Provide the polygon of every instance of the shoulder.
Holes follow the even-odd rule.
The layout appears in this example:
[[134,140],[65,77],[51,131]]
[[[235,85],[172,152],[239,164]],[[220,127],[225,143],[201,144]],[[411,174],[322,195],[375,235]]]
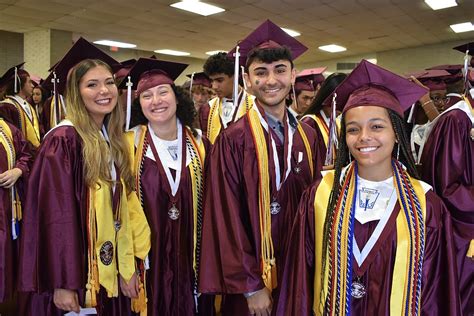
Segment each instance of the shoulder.
[[425,223],[426,227],[433,229],[438,229],[442,227],[443,219],[447,215],[447,211],[445,206],[441,198],[435,193],[431,189],[425,193],[426,201],[426,218]]
[[81,139],[74,126],[68,125],[64,125],[62,126],[58,126],[49,131],[45,137],[41,146],[42,147],[55,143],[64,143],[65,145],[69,144],[74,145],[81,143]]

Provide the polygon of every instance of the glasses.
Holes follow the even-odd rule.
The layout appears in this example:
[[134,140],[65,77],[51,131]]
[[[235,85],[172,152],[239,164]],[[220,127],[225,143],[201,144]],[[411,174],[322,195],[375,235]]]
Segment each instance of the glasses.
[[445,103],[444,104],[448,102],[449,101],[449,97],[445,97],[435,96],[430,98],[432,99],[432,101],[436,104],[441,104]]

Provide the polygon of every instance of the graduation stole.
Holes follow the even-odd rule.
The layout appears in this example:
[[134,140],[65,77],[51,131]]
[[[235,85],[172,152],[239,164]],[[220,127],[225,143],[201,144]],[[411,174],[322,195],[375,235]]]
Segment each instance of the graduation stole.
[[18,113],[20,129],[21,129],[26,139],[36,148],[38,148],[40,144],[40,135],[39,130],[40,132],[39,124],[36,113],[33,107],[28,103],[26,104],[30,109],[32,116],[32,122],[26,115],[25,111],[22,107],[15,99],[6,97],[1,103],[6,103],[14,105]]
[[[207,137],[212,144],[214,144],[216,139],[219,134],[221,130],[222,125],[220,116],[222,109],[222,98],[217,98],[217,97],[212,100],[212,103],[208,119]],[[243,91],[238,96],[240,101],[237,110],[236,108],[237,113],[235,117],[234,121],[238,119],[244,115],[250,109],[252,102],[252,96]],[[245,106],[243,106],[242,102],[245,102]],[[240,99],[244,98],[244,100]]]
[[[315,227],[315,253],[320,254],[326,250],[326,260],[324,264],[320,255],[315,257],[315,287],[313,309],[316,314],[323,314],[350,315],[352,278],[352,248],[354,229],[355,202],[357,183],[357,165],[354,161],[348,168],[341,183],[341,189],[331,221],[331,226],[328,237],[329,245],[327,250],[322,249],[325,217],[334,179],[334,171],[328,172],[324,177],[316,192],[314,201]],[[425,218],[426,204],[424,191],[419,181],[410,177],[398,161],[393,160],[394,183],[401,208],[396,220],[397,234],[397,245],[390,299],[390,315],[420,315],[422,270],[425,241]],[[326,267],[323,272],[322,266]]]
[[[4,120],[0,118],[0,142],[3,147],[7,157],[7,170],[10,170],[15,167],[16,159],[16,154],[15,150],[11,131],[8,125]],[[15,184],[9,189],[10,193],[13,226],[12,229],[12,237],[14,240],[17,239],[19,231],[19,222],[22,218],[22,211],[21,202],[18,193],[15,188]]]
[[328,146],[329,134],[329,129],[324,120],[320,115],[312,114],[304,116],[307,117],[308,117],[314,120],[319,128],[323,137],[324,142],[326,147]]
[[[266,142],[266,137],[260,119],[256,105],[246,113],[247,117],[249,121],[256,152],[259,176],[258,191],[260,232],[261,242],[262,278],[265,285],[270,291],[277,287],[277,280],[276,265],[271,230],[271,217],[270,206],[271,202],[270,191],[270,182],[269,165],[268,150]],[[297,129],[301,136],[305,147],[311,174],[312,178],[314,173],[312,162],[312,154],[306,134],[299,123]]]
[[[189,167],[191,180],[193,203],[193,219],[194,223],[193,232],[193,266],[195,278],[194,283],[194,291],[197,296],[197,287],[201,246],[202,221],[203,189],[204,185],[203,176],[205,156],[205,148],[201,138],[195,138],[188,126],[184,130],[186,138],[186,151],[191,155],[191,161]],[[149,145],[146,138],[147,126],[140,125],[138,132],[138,142],[135,154],[133,166],[136,173],[135,177],[136,183],[137,193],[143,208],[143,193],[140,179],[143,169],[143,162]],[[186,160],[186,157],[181,158]]]
[[135,272],[135,259],[134,240],[130,220],[125,184],[122,179],[116,184],[115,193],[118,197],[114,200],[112,192],[112,188],[110,184],[99,179],[94,187],[88,189],[87,210],[86,218],[87,224],[88,250],[88,275],[86,287],[86,296],[85,303],[86,307],[93,307],[97,306],[97,295],[102,285],[105,289],[108,297],[117,297],[119,289],[118,273],[128,282]]

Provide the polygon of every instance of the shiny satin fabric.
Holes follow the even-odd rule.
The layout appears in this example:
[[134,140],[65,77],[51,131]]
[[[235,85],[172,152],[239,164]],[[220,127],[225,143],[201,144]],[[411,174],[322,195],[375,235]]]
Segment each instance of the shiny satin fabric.
[[[226,294],[223,299],[223,314],[228,315],[249,315],[246,298],[241,294],[258,290],[264,287],[261,275],[261,241],[258,205],[258,168],[254,144],[247,116],[245,116],[221,133],[211,152],[208,177],[206,184],[207,193],[205,203],[200,280],[200,291],[206,293],[221,293]],[[276,215],[272,215],[272,237],[277,267],[277,277],[278,287],[272,292],[274,305],[272,315],[276,314],[277,306],[281,301],[279,297],[280,289],[286,287],[281,282],[287,256],[289,234],[296,212],[297,206],[303,190],[313,182],[307,160],[304,143],[299,133],[295,132],[291,158],[292,170],[279,192],[271,192],[281,206],[281,211]],[[301,123],[314,154],[318,147],[318,141],[315,132],[305,124]],[[316,178],[320,176],[322,163],[313,153],[313,164]],[[279,161],[283,161],[283,146],[277,143],[277,151],[280,157]],[[275,173],[271,170],[270,175],[271,188],[275,188]],[[304,154],[303,160],[298,164],[299,151]],[[273,166],[274,162],[271,158],[268,165]],[[271,147],[267,139],[267,148]]]
[[[12,206],[10,189],[0,188],[0,303],[12,299],[16,290],[16,280],[18,275],[19,245],[19,239],[12,240]],[[16,157],[15,167],[22,170],[22,175],[17,181],[15,186],[20,194],[21,202],[24,202],[27,181],[31,166],[33,161],[31,145],[25,140],[20,130],[7,123],[11,131]],[[8,168],[8,164],[7,155],[3,146],[0,146],[0,173],[5,172]]]
[[[421,315],[460,315],[459,300],[454,254],[452,229],[450,216],[441,200],[430,190],[426,195],[426,230],[425,257],[423,265],[421,297]],[[283,282],[290,285],[286,292],[287,298],[283,299],[284,305],[279,305],[278,315],[312,315],[314,278],[319,276],[314,276],[315,264],[314,260],[315,240],[314,212],[322,212],[314,209],[314,199],[319,183],[315,183],[302,197],[297,217],[293,226],[290,241],[293,246],[288,254],[288,261]],[[389,315],[394,262],[397,248],[396,218],[401,208],[397,205],[395,210],[385,227],[379,239],[360,268],[353,259],[353,274],[361,276],[361,283],[365,286],[367,293],[362,299],[351,298],[351,315]],[[355,227],[355,236],[361,249],[375,228],[377,220],[363,225],[356,222]],[[322,310],[323,303],[315,304]]]
[[467,315],[474,313],[474,260],[466,256],[469,244],[474,238],[474,184],[474,141],[470,138],[471,122],[467,115],[461,110],[453,109],[440,117],[427,140],[422,155],[421,175],[423,180],[432,185],[435,192],[442,198],[453,218],[457,264],[463,313]]

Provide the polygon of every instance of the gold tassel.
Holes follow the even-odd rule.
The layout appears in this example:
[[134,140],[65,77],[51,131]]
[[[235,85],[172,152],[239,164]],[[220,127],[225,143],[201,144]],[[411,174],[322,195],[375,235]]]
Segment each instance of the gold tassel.
[[267,288],[271,291],[277,287],[277,271],[275,261],[275,259],[271,259],[269,263],[264,263],[264,265],[262,277],[264,283]]
[[147,313],[147,299],[145,291],[144,283],[142,283],[139,279],[139,293],[138,298],[134,299],[132,299],[132,311],[136,313],[140,313],[140,315],[146,315]]
[[470,243],[466,256],[474,260],[474,240],[473,238],[470,242]]

